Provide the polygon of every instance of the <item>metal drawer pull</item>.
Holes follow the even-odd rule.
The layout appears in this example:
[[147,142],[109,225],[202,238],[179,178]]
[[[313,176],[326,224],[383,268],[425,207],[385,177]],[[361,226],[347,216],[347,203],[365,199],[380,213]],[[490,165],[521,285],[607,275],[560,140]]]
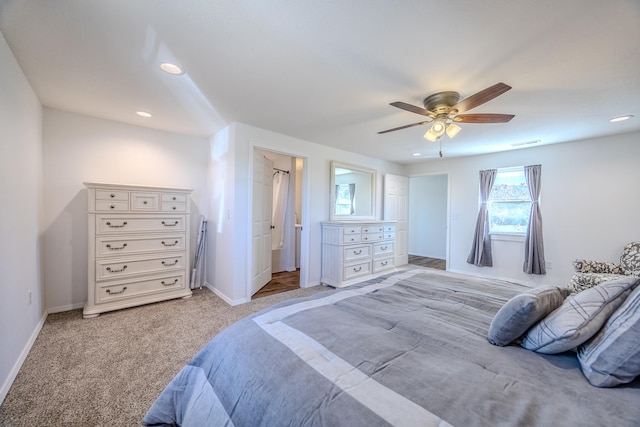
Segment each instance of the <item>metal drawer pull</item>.
[[123,272],[127,267],[127,265],[124,265],[121,269],[117,270],[112,270],[111,267],[107,267],[106,270],[109,272],[114,273]]
[[121,291],[112,291],[109,289],[106,290],[106,293],[110,295],[113,295],[120,294],[124,293],[127,288],[126,286],[124,287],[123,287]]
[[178,225],[179,221],[176,221],[172,224],[168,224],[164,222],[166,221],[162,221],[162,224],[167,227],[172,227]]
[[177,283],[178,281],[177,277],[172,283],[165,283],[165,281],[163,281],[160,283],[164,286],[171,286]]
[[360,272],[362,270],[362,266],[357,267],[359,268],[355,268],[354,266],[353,271],[356,272]]
[[120,247],[113,247],[109,244],[106,245],[107,248],[111,250],[119,250],[123,249],[127,247],[127,243],[125,243]]
[[176,199],[175,195],[174,197],[171,198],[175,201]]
[[380,263],[382,267],[383,266],[386,266],[388,263],[388,261],[385,261]]
[[171,264],[165,263],[165,261],[162,261],[162,264],[165,266],[173,266],[177,264],[178,263],[178,259],[177,259]]
[[112,198],[115,198],[115,194],[111,193],[113,194],[110,194],[111,199]]
[[115,209],[115,206],[114,205],[110,205],[110,209]]
[[161,242],[163,246],[168,247],[176,246],[177,245],[179,241],[177,239],[173,244],[169,243],[170,244],[165,243],[165,241],[163,241]]
[[176,210],[176,206],[173,206],[172,209],[175,210]]
[[383,251],[386,251],[388,247],[386,246],[379,248]]
[[106,225],[111,228],[122,228],[126,226],[127,224],[126,220],[125,222],[122,223],[122,225],[113,225],[109,222],[106,222]]
[[362,253],[362,249],[361,249],[357,251],[353,250],[355,251],[353,251],[354,255],[360,255]]

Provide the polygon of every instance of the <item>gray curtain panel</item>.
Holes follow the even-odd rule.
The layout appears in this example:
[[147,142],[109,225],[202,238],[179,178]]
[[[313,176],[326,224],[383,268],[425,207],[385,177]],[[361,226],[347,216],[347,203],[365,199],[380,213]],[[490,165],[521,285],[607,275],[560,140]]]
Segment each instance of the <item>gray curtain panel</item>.
[[492,261],[491,244],[489,234],[489,230],[488,213],[486,204],[490,193],[494,183],[497,172],[496,168],[491,170],[485,170],[479,172],[480,182],[481,204],[478,215],[471,251],[467,259],[468,263],[478,266],[492,266]]
[[526,233],[525,244],[525,254],[523,267],[523,271],[528,274],[535,274],[542,275],[546,274],[544,252],[542,218],[539,206],[539,201],[541,185],[541,165],[533,165],[524,167],[525,178],[527,182],[530,197],[532,201],[529,222]]

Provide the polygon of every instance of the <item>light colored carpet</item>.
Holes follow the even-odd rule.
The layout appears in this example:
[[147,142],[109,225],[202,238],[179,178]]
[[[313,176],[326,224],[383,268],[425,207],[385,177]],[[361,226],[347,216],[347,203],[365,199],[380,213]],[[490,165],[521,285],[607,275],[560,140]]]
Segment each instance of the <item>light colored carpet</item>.
[[256,299],[249,303],[231,307],[207,289],[195,290],[193,298],[168,301],[104,314],[94,319],[82,319],[82,310],[77,310],[49,315],[44,325],[0,409],[0,426],[139,426],[143,416],[163,388],[200,348],[225,327],[246,316],[283,300],[308,295],[331,288],[315,286]]

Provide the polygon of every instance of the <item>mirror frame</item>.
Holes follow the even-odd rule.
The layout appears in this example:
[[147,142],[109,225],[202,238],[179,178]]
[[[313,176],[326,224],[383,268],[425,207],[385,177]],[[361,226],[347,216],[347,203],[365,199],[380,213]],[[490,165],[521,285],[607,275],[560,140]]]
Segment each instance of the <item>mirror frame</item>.
[[[331,177],[330,182],[330,192],[331,196],[330,211],[330,220],[335,221],[348,221],[371,220],[376,218],[375,210],[376,204],[376,189],[377,171],[373,169],[332,160],[330,173]],[[367,215],[337,215],[335,211],[336,197],[335,193],[336,177],[336,168],[349,169],[356,172],[360,172],[365,174],[369,174],[370,178],[370,203],[371,203],[369,212],[372,212]]]

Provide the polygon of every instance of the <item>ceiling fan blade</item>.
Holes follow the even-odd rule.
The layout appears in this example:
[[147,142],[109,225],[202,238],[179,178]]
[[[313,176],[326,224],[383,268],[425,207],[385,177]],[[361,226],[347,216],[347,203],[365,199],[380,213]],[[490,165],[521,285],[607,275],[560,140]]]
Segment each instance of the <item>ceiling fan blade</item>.
[[400,102],[393,102],[389,104],[393,106],[407,111],[434,118],[437,115],[432,112],[421,107],[416,106],[402,102],[398,101]]
[[485,103],[510,90],[511,86],[502,83],[498,83],[494,85],[468,97],[459,102],[450,109],[452,110],[456,110],[460,113],[462,113]]
[[454,117],[453,122],[470,123],[505,123],[510,121],[516,115],[506,114],[495,114],[488,113],[484,114],[461,114]]
[[419,122],[390,129],[378,132],[378,134],[381,134],[390,132],[404,129],[415,126],[422,125],[429,123],[431,122],[427,121],[422,121],[420,122]]

